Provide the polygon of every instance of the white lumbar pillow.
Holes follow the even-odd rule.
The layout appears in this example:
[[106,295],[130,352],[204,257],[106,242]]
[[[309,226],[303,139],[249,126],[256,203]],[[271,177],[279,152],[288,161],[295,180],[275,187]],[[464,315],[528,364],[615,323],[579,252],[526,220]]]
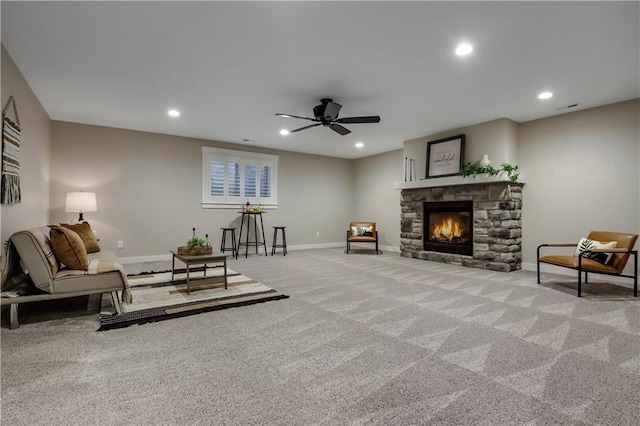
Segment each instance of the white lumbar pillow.
[[[582,252],[591,250],[592,249],[607,249],[616,248],[617,242],[615,241],[604,243],[595,240],[591,240],[587,238],[581,238],[576,249],[575,256],[579,256]],[[600,263],[605,264],[611,259],[612,253],[591,253],[590,255],[584,256]]]
[[368,227],[361,226],[355,227],[357,226],[352,226],[352,235],[355,236],[373,236],[372,231],[372,226]]

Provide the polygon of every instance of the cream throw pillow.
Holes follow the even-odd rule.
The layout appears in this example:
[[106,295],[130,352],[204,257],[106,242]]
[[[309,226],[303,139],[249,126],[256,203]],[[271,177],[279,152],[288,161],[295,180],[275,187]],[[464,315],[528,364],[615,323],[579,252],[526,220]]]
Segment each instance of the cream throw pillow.
[[[605,249],[616,248],[618,242],[614,241],[605,243],[585,238],[581,238],[576,249],[575,256],[579,256],[582,252],[587,251],[591,249]],[[592,253],[586,257],[603,264],[606,264],[610,259],[613,253]]]
[[50,225],[50,243],[56,258],[68,268],[75,270],[88,270],[89,262],[85,246],[79,235],[73,230],[60,226],[54,225]]
[[361,226],[352,226],[352,236],[364,236],[371,237],[373,236],[372,231],[372,226],[367,227]]
[[76,232],[82,240],[85,246],[87,253],[93,253],[98,252],[101,250],[96,237],[89,223],[87,221],[77,224],[63,224],[64,227],[72,230]]

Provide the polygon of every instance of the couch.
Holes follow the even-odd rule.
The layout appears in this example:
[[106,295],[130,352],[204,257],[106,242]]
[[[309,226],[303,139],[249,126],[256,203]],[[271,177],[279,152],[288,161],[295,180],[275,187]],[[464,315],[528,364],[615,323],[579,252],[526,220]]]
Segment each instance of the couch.
[[[86,253],[86,247],[75,240],[76,245],[74,254],[83,257],[84,263],[78,267],[70,267],[61,262],[53,248],[50,235],[61,226],[45,226],[15,232],[6,243],[4,255],[4,268],[2,276],[2,291],[1,306],[10,305],[10,328],[18,328],[18,305],[23,303],[105,293],[110,293],[117,315],[122,313],[120,301],[131,302],[131,297],[125,271],[117,261],[114,253],[102,250]],[[64,232],[75,238],[73,231]]]

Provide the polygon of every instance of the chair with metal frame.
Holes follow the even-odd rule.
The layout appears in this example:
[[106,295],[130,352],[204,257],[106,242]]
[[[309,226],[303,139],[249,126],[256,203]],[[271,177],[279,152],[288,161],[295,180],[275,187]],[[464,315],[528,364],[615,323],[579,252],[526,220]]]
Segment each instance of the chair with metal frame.
[[[603,231],[592,231],[587,238],[591,240],[602,242],[610,242],[614,241],[617,243],[615,248],[585,250],[577,256],[565,255],[556,255],[540,256],[541,247],[577,247],[578,243],[549,243],[541,244],[537,249],[537,283],[540,284],[540,262],[556,266],[570,268],[578,271],[578,297],[581,297],[582,289],[582,275],[584,271],[584,283],[588,284],[588,273],[593,273],[617,276],[633,279],[634,297],[638,297],[638,250],[632,250],[639,235],[626,233]],[[612,255],[606,263],[601,263],[588,257],[594,253],[611,253]],[[633,275],[624,275],[623,272],[628,260],[633,255]]]
[[379,254],[378,241],[378,232],[375,222],[351,222],[346,232],[346,241],[347,245],[346,254],[349,254],[351,247],[351,242],[361,243],[366,242],[375,244],[376,255]]

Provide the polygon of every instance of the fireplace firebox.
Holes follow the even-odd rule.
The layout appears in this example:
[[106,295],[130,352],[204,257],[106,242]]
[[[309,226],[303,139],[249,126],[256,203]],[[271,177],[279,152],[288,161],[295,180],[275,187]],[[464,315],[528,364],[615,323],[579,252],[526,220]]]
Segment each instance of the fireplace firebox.
[[465,255],[473,255],[473,201],[467,201],[433,202],[423,202],[423,218],[424,222],[423,231],[423,249],[426,251],[436,251],[446,253],[451,253]]

